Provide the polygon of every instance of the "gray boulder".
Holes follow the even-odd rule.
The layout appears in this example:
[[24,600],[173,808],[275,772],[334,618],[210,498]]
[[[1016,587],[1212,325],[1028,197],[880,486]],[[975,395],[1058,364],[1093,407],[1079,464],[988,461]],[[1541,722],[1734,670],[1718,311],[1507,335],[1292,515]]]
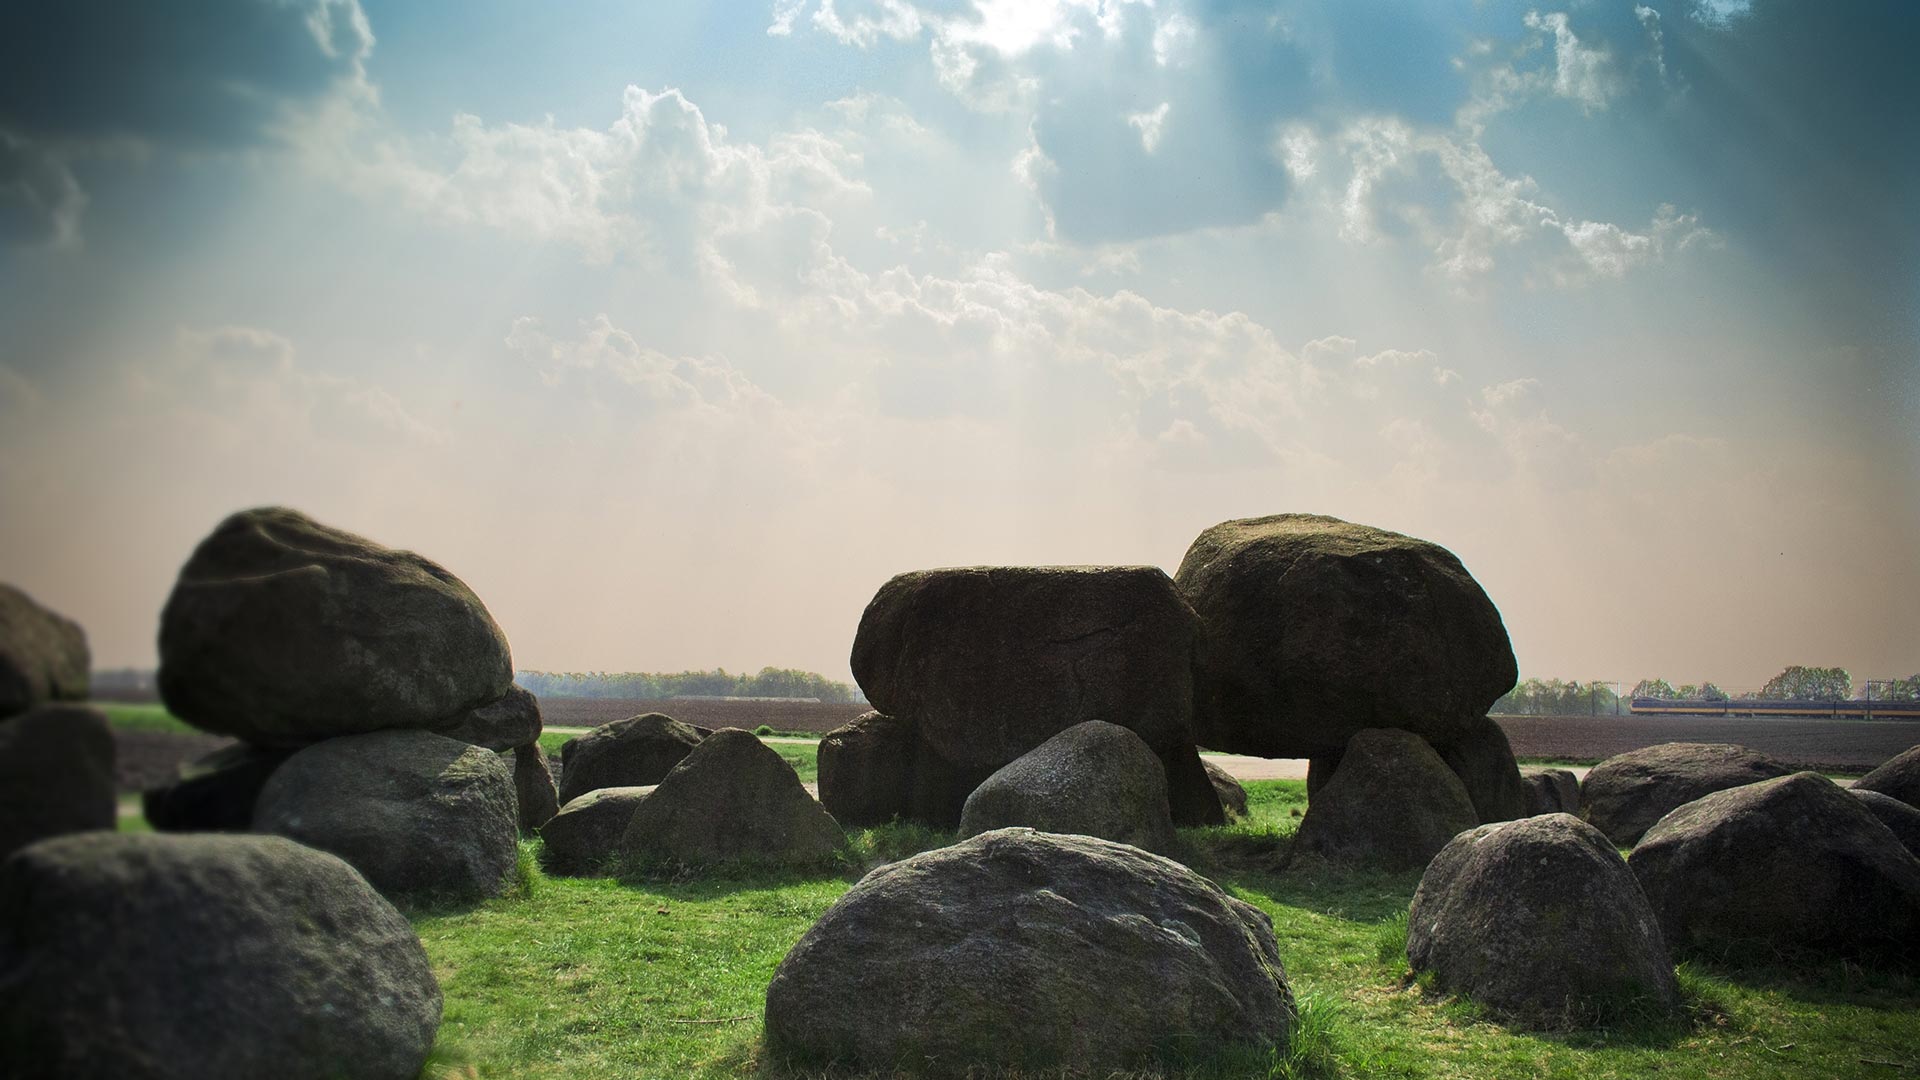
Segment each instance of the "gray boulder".
[[649,713],[604,724],[563,744],[561,751],[562,766],[557,795],[562,806],[596,788],[656,785],[700,743],[703,737],[690,726],[658,713]]
[[1920,858],[1920,809],[1880,792],[1849,788],[1849,794],[1857,798],[1882,824],[1886,826],[1909,852]]
[[1527,788],[1523,781],[1507,736],[1502,728],[1488,716],[1463,721],[1461,733],[1435,746],[1441,757],[1460,779],[1474,804],[1480,823],[1488,823],[1513,820],[1528,816]]
[[1557,813],[1566,813],[1578,816],[1581,808],[1580,782],[1572,771],[1560,768],[1530,768],[1522,770],[1521,777],[1527,796],[1527,817]]
[[273,1077],[279,1080],[413,1080],[424,1065],[441,1019],[442,998],[426,954],[409,923],[342,860],[271,836],[95,834],[49,839],[0,864],[0,1052],[0,1074],[19,1080],[205,1080],[209,1078]]
[[559,811],[557,788],[544,750],[536,743],[514,748],[512,770],[519,828],[523,834],[533,834]]
[[800,866],[825,864],[836,857],[845,837],[838,823],[806,790],[786,760],[746,730],[725,729],[705,739],[637,805],[621,843],[622,852],[645,862],[698,868],[743,863]]
[[1889,760],[1854,783],[1854,789],[1878,792],[1920,808],[1920,746],[1915,746]]
[[161,616],[158,687],[170,711],[197,726],[263,746],[297,747],[335,736],[391,729],[433,729],[503,696],[512,682],[507,640],[475,594],[445,569],[414,553],[390,549],[283,508],[262,508],[233,514],[200,543],[182,570]]
[[973,791],[965,804],[959,830],[962,839],[1005,827],[1024,826],[1051,833],[1085,835],[1127,844],[1163,855],[1172,853],[1176,839],[1168,807],[1166,778],[1159,760],[1139,737],[1127,729],[1100,721],[1088,721],[1062,731],[994,773]]
[[117,822],[114,740],[106,718],[95,709],[69,705],[42,705],[0,722],[0,860],[19,848],[43,839],[81,831],[115,829]]
[[512,882],[518,859],[516,798],[510,774],[497,753],[427,732],[391,731],[330,739],[294,754],[275,771],[258,797],[254,830],[284,836],[344,858],[389,898],[464,901],[500,895]]
[[1712,793],[1668,813],[1635,845],[1629,860],[1672,948],[1770,955],[1805,950],[1897,965],[1920,963],[1920,863],[1859,800],[1817,773],[1803,772]]
[[1206,626],[1207,644],[1195,714],[1197,740],[1211,749],[1271,757],[1313,757],[1338,753],[1354,733],[1366,728],[1400,728],[1442,743],[1459,736],[1517,681],[1517,669],[1500,614],[1452,552],[1426,541],[1318,515],[1284,514],[1226,522],[1203,531],[1187,552],[1174,578]]
[[1420,736],[1400,730],[1367,729],[1352,736],[1336,770],[1312,798],[1294,840],[1290,857],[1315,856],[1335,863],[1391,871],[1423,868],[1454,836],[1479,824],[1473,804],[1460,780]]
[[77,623],[41,606],[24,592],[10,585],[0,584],[0,719],[19,713],[39,704],[84,700],[89,696],[90,656],[86,635]]
[[1793,773],[1791,765],[1738,745],[1674,742],[1638,749],[1604,760],[1590,770],[1581,784],[1582,815],[1621,847],[1631,846],[1666,813],[1711,793]]
[[1655,916],[1629,867],[1602,833],[1569,814],[1555,814],[1484,825],[1456,836],[1428,865],[1409,910],[1407,955],[1414,970],[1433,972],[1439,985],[1525,1024],[1558,1027],[1604,1022],[1636,1006],[1668,1013],[1678,1001],[1672,964]]
[[453,722],[438,729],[437,733],[457,740],[497,751],[505,751],[536,743],[543,729],[542,719],[536,696],[516,685],[509,687],[507,693],[497,700],[468,711]]
[[1086,837],[1005,828],[882,867],[864,877],[811,927],[778,966],[767,993],[764,1024],[770,1052],[797,1064],[939,1076],[991,1074],[1008,1068],[1098,1074],[1147,1067],[1172,1047],[1192,1053],[1233,1046],[1285,1047],[1292,1017],[1289,990],[1268,917],[1181,865],[1132,847]]
[[144,815],[153,829],[168,832],[251,831],[256,800],[273,772],[293,753],[288,750],[263,749],[235,742],[177,767],[175,779],[142,795]]
[[597,788],[569,802],[539,830],[543,842],[541,865],[549,873],[566,876],[585,876],[612,871],[620,850],[621,842],[641,800],[656,789],[652,786]]
[[1156,753],[1190,743],[1194,664],[1200,623],[1163,570],[1137,567],[979,567],[922,571],[898,575],[881,587],[862,615],[851,655],[852,672],[877,710],[909,720],[943,758],[961,767],[998,768],[1076,723],[1098,719],[1134,730]]
[[1244,786],[1224,769],[1203,757],[1202,763],[1226,818],[1238,819],[1247,817],[1249,812],[1248,796]]

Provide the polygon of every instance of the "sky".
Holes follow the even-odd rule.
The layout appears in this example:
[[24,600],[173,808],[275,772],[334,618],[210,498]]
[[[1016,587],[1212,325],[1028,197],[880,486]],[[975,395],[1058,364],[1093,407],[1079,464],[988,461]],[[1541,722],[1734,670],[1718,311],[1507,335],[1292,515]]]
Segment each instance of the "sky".
[[152,665],[159,608],[191,547],[230,511],[274,503],[439,561],[474,587],[508,635],[518,667],[551,670],[810,669],[841,679],[862,607],[894,572],[971,564],[1148,563],[1172,570],[1199,531],[1221,520],[1291,511],[1327,513],[1431,539],[1456,552],[1501,609],[1524,676],[1756,686],[1788,664],[1845,666],[1858,682],[1920,671],[1920,65],[1920,7],[1900,0],[1186,2],[1182,0],[777,0],[772,4],[527,3],[522,0],[69,0],[8,4],[0,29],[0,575],[87,626],[98,666]]

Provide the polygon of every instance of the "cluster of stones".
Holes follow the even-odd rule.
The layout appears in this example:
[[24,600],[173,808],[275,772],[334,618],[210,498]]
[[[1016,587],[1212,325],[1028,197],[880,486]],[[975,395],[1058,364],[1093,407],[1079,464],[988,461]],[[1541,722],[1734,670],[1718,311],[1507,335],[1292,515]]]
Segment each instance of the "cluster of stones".
[[75,622],[45,608],[17,588],[0,583],[0,859],[36,841],[81,831],[113,828],[116,821],[115,748],[106,718],[95,710],[74,704],[89,697],[90,653],[84,632]]

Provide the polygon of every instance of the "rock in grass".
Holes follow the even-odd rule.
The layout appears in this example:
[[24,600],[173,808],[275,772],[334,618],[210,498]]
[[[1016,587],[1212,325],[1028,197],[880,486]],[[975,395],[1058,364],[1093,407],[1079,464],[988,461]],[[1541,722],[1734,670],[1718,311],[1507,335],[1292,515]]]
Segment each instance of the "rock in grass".
[[1226,817],[1230,819],[1239,819],[1247,817],[1249,812],[1248,795],[1243,785],[1223,768],[1203,757],[1201,761]]
[[622,852],[646,863],[663,863],[695,868],[742,864],[798,866],[819,865],[836,858],[845,834],[829,813],[806,791],[788,761],[747,731],[727,728],[703,740],[635,809],[621,843]]
[[19,848],[46,838],[89,830],[109,830],[116,827],[115,745],[106,717],[92,708],[69,705],[43,705],[0,722],[0,860]]
[[444,568],[412,552],[391,549],[284,508],[261,508],[233,514],[200,543],[180,573],[160,619],[158,688],[171,713],[199,727],[265,746],[298,747],[331,737],[391,729],[433,729],[503,696],[511,684],[511,662],[505,637],[474,593]]
[[505,751],[536,743],[543,729],[542,719],[537,699],[532,693],[516,685],[510,687],[501,698],[464,713],[453,722],[438,729],[438,734],[497,751]]
[[1738,745],[1674,742],[1638,749],[1604,760],[1590,770],[1581,784],[1582,815],[1619,846],[1631,846],[1666,813],[1711,793],[1789,774],[1795,770],[1783,762]]
[[90,653],[85,633],[75,622],[39,605],[21,589],[0,583],[0,718],[14,715],[40,704],[87,699],[90,685]]
[[1861,802],[1818,773],[1804,772],[1708,794],[1665,815],[1637,844],[1628,859],[1673,949],[1767,956],[1807,950],[1900,967],[1920,963],[1920,863]]
[[1227,816],[1217,787],[1203,763],[1195,745],[1188,743],[1157,754],[1166,778],[1170,814],[1174,825],[1190,827],[1226,824]]
[[196,1080],[267,1077],[277,1080],[413,1080],[424,1065],[441,1019],[442,998],[426,954],[408,922],[341,859],[275,837],[95,833],[45,841],[0,864],[0,1072],[14,1080]]
[[545,751],[535,743],[515,748],[512,768],[519,827],[523,834],[533,834],[559,811],[557,790]]
[[597,788],[571,801],[539,829],[542,840],[541,865],[548,873],[565,876],[583,876],[611,872],[620,853],[622,840],[641,801],[656,789],[652,786]]
[[966,800],[959,831],[962,839],[1005,827],[1024,826],[1051,833],[1085,835],[1127,844],[1164,855],[1174,850],[1175,834],[1168,807],[1166,778],[1159,760],[1140,738],[1128,729],[1100,721],[1088,721],[1061,732],[991,775]]
[[1319,515],[1284,514],[1225,522],[1205,530],[1188,550],[1174,578],[1205,625],[1207,640],[1195,715],[1197,742],[1212,749],[1272,757],[1310,757],[1337,754],[1355,732],[1370,728],[1400,728],[1445,743],[1478,718],[1517,680],[1517,667],[1498,610],[1452,552],[1427,541]]
[[1571,770],[1557,768],[1529,768],[1522,771],[1521,776],[1527,795],[1527,817],[1556,813],[1566,813],[1576,815],[1580,813],[1580,781]]
[[933,569],[898,575],[883,585],[863,613],[851,655],[852,671],[876,709],[908,720],[943,758],[963,768],[996,769],[1078,722],[1102,720],[1132,729],[1157,752],[1191,743],[1192,673],[1199,632],[1199,621],[1162,569],[1144,566],[1010,567]]
[[1889,760],[1854,783],[1854,789],[1873,791],[1895,798],[1912,806],[1920,807],[1920,746],[1915,746]]
[[1407,952],[1413,969],[1433,972],[1439,984],[1524,1024],[1553,1027],[1584,1026],[1635,1014],[1665,1014],[1674,1008],[1678,996],[1670,958],[1653,913],[1632,872],[1605,835],[1569,814],[1555,814],[1484,825],[1455,837],[1428,865],[1410,907]]
[[1920,858],[1920,809],[1879,792],[1854,788],[1849,790],[1849,794],[1855,797],[1879,820],[1886,826],[1909,852]]
[[907,719],[870,711],[828,734],[820,743],[818,754],[818,782],[821,803],[845,827],[880,825],[898,817],[943,829],[957,828],[967,797],[994,769],[953,764],[920,736],[916,725]]
[[1474,806],[1460,780],[1420,736],[1401,730],[1368,729],[1353,735],[1331,777],[1311,796],[1309,808],[1295,836],[1291,856],[1312,855],[1340,864],[1393,871],[1421,868],[1455,836],[1479,824]]
[[253,823],[256,831],[281,835],[342,857],[390,899],[465,901],[500,895],[512,882],[518,860],[516,799],[509,771],[496,753],[425,731],[389,731],[328,740],[295,753],[275,771],[260,794]]
[[142,793],[144,816],[155,830],[170,832],[195,832],[210,831],[245,832],[252,828],[255,804],[260,793],[275,770],[291,755],[293,751],[260,748],[237,742],[179,766],[174,781]]
[[660,713],[649,713],[607,723],[562,744],[558,797],[562,806],[596,788],[658,785],[704,738],[690,726]]
[[1527,790],[1504,730],[1488,716],[1463,720],[1460,733],[1435,746],[1441,757],[1460,779],[1474,804],[1480,823],[1488,823],[1513,820],[1528,816]]
[[764,1016],[771,1053],[807,1068],[835,1064],[890,1074],[961,1076],[1011,1068],[1096,1073],[1140,1068],[1173,1053],[1200,1056],[1227,1047],[1284,1048],[1289,1034],[1292,1000],[1268,917],[1181,865],[1132,847],[1086,837],[1005,828],[882,867],[864,877],[814,924],[781,962],[768,989]]

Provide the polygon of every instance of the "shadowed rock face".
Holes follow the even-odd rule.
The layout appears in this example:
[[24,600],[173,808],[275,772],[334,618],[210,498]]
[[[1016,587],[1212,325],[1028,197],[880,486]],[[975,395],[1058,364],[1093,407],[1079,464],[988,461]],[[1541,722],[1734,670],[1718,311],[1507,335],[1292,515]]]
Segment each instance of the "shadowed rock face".
[[412,1080],[424,1065],[441,1019],[442,996],[419,940],[406,920],[342,860],[277,837],[92,833],[42,842],[0,866],[0,1075],[18,1080],[203,1080],[215,1077],[270,1077],[291,1080]]
[[1484,824],[1528,817],[1527,792],[1506,734],[1495,721],[1483,716],[1463,723],[1461,734],[1435,747],[1442,759],[1461,781],[1474,804],[1479,821]]
[[1657,921],[1631,870],[1602,833],[1566,813],[1481,826],[1456,837],[1429,863],[1409,910],[1408,957],[1415,970],[1433,971],[1442,987],[1463,994],[1514,1020],[1546,1026],[1579,1026],[1635,1002],[1665,1011],[1673,1009],[1678,996],[1671,963]]
[[965,804],[959,831],[962,839],[1000,828],[1020,825],[1045,832],[1091,836],[1131,845],[1163,855],[1173,852],[1175,834],[1169,811],[1166,779],[1159,760],[1137,735],[1116,725],[1091,720],[1055,735],[1040,746],[1001,768],[975,789]]
[[417,554],[391,549],[314,521],[288,508],[264,508],[235,513],[199,544],[181,572],[160,619],[158,688],[170,711],[201,728],[265,746],[299,747],[328,737],[391,729],[434,729],[504,696],[512,683],[507,640],[477,597],[451,573]]
[[604,724],[563,744],[558,794],[561,806],[596,788],[656,785],[700,743],[703,737],[697,730],[661,713],[650,713]]
[[194,832],[209,831],[242,832],[252,829],[255,802],[274,771],[291,755],[293,751],[263,749],[236,742],[179,766],[174,781],[143,792],[143,812],[153,829],[168,832]]
[[736,863],[800,866],[821,864],[834,859],[845,836],[839,825],[806,790],[786,760],[749,732],[726,728],[705,739],[636,806],[621,843],[622,853],[691,867]]
[[1851,788],[1848,793],[1858,799],[1882,824],[1886,826],[1909,852],[1920,858],[1920,809],[1878,792]]
[[422,731],[389,731],[327,740],[294,754],[274,772],[259,796],[254,817],[255,831],[285,836],[344,858],[386,896],[475,900],[500,894],[510,885],[518,859],[516,795],[508,768],[495,752]]
[[89,830],[113,829],[116,825],[115,744],[106,716],[91,708],[68,705],[44,705],[0,722],[0,860],[23,846],[51,837]]
[[1920,808],[1920,746],[1916,746],[1896,756],[1857,781],[1853,786],[1857,789],[1878,792]]
[[1243,785],[1224,769],[1202,758],[1203,767],[1222,807],[1224,816],[1229,819],[1245,818],[1249,812],[1248,796]]
[[1466,789],[1431,747],[1418,736],[1401,730],[1367,730],[1353,736],[1333,773],[1313,796],[1293,843],[1292,856],[1312,855],[1337,863],[1388,870],[1407,870],[1421,868],[1455,836],[1479,823]]
[[1619,846],[1631,846],[1663,816],[1678,807],[1712,793],[1790,774],[1793,767],[1747,748],[1728,744],[1668,743],[1616,755],[1591,768],[1581,785],[1582,815]]
[[53,702],[85,700],[88,696],[90,680],[90,653],[85,633],[75,622],[45,608],[17,588],[0,583],[0,718],[20,713],[36,705]]
[[541,865],[549,873],[567,876],[584,876],[607,871],[619,854],[621,842],[641,800],[656,789],[652,786],[597,788],[569,802],[539,829],[543,842]]
[[536,743],[515,748],[512,770],[520,830],[524,834],[533,834],[559,811],[557,788],[544,750]]
[[1663,934],[1672,949],[1770,953],[1811,950],[1873,962],[1909,967],[1920,962],[1920,863],[1861,802],[1818,773],[1803,772],[1708,794],[1665,815],[1635,846],[1628,861],[1661,923]]
[[536,743],[544,729],[537,699],[532,693],[516,685],[510,686],[504,696],[461,715],[455,722],[437,729],[438,734],[497,751],[506,751]]
[[977,567],[921,571],[898,575],[880,589],[863,614],[852,651],[851,670],[877,710],[910,721],[943,759],[963,768],[997,769],[1070,726],[1094,719],[1133,729],[1156,753],[1192,743],[1191,713],[1198,620],[1164,572],[1154,567]]
[[1199,1051],[1223,1045],[1286,1046],[1291,1018],[1290,994],[1268,917],[1178,864],[1131,847],[1086,837],[1005,828],[874,870],[828,910],[783,959],[768,989],[765,1014],[768,1045],[774,1055],[810,1065],[836,1062],[856,1068],[950,1077],[1007,1068],[1053,1071],[1066,1066],[1096,1074],[1143,1066],[1178,1039],[1183,1049]]
[[818,752],[818,781],[821,804],[847,828],[884,824],[896,817],[947,830],[958,826],[967,797],[994,769],[985,767],[955,765],[920,737],[916,724],[906,719],[870,711],[825,736]]
[[1527,817],[1557,813],[1580,814],[1580,781],[1570,770],[1554,768],[1533,768],[1522,771],[1522,781],[1527,791]]
[[1186,554],[1174,579],[1207,628],[1203,672],[1196,708],[1197,741],[1208,748],[1271,757],[1314,757],[1338,753],[1352,735],[1365,728],[1396,728],[1416,732],[1439,744],[1457,737],[1517,680],[1517,669],[1499,612],[1452,553],[1426,541],[1318,515],[1285,514],[1223,523],[1203,532]]

